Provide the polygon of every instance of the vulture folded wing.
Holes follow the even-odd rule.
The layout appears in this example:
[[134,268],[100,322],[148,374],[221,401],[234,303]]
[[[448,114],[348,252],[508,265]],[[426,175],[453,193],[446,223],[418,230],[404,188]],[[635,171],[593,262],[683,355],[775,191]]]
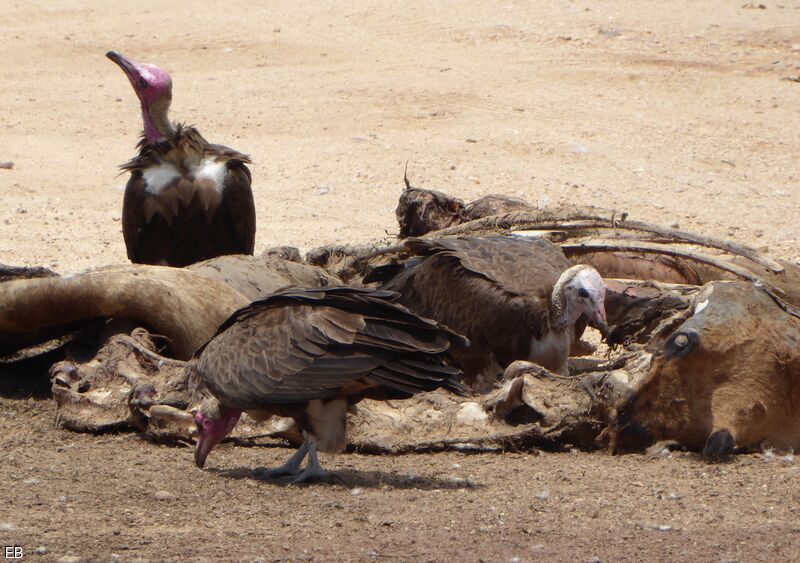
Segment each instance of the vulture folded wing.
[[253,254],[255,242],[256,222],[256,215],[251,185],[251,173],[242,160],[230,160],[227,166],[227,173],[224,181],[222,205],[231,228],[240,246],[242,254]]
[[424,255],[445,254],[455,257],[464,269],[494,282],[499,288],[508,293],[528,296],[542,294],[547,295],[563,271],[569,268],[572,264],[565,256],[559,247],[543,239],[529,239],[501,236],[488,236],[429,239],[410,239],[404,242],[415,254]]
[[497,236],[427,239],[409,239],[404,243],[412,252],[426,258],[418,265],[407,269],[382,287],[403,293],[403,302],[419,314],[429,316],[467,335],[476,346],[476,351],[492,342],[506,341],[512,349],[528,347],[529,339],[520,335],[531,334],[539,338],[549,325],[549,306],[550,294],[559,277],[571,264],[558,247],[548,241]]
[[433,356],[448,350],[451,335],[431,321],[422,319],[386,299],[395,297],[391,293],[359,288],[326,288],[318,290],[287,290],[256,302],[240,310],[221,326],[217,335],[199,353],[197,368],[207,386],[223,403],[241,410],[249,410],[271,405],[298,403],[350,394],[362,396],[406,396],[418,391],[434,389],[459,372]]
[[126,245],[128,258],[133,262],[141,262],[139,249],[141,248],[142,236],[147,220],[145,216],[145,202],[148,197],[145,180],[141,172],[137,170],[132,172],[124,193],[122,222],[123,236]]

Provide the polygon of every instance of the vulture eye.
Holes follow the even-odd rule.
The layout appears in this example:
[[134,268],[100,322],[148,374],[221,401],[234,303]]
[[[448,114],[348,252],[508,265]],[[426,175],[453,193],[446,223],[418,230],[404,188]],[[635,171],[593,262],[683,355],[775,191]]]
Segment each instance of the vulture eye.
[[590,296],[589,295],[588,291],[584,288],[580,288],[578,292],[579,296],[583,298],[587,298]]
[[141,88],[147,88],[149,84],[148,84],[147,80],[142,77],[140,77],[140,84]]

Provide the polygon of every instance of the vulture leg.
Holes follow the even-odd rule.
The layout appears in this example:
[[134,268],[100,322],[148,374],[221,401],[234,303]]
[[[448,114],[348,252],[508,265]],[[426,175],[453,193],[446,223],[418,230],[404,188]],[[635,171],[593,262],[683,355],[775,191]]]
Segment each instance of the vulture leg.
[[307,444],[308,454],[308,461],[306,467],[303,471],[291,484],[296,484],[313,481],[327,477],[330,473],[321,467],[317,454],[317,438],[305,432],[305,440],[304,444]]
[[309,440],[307,435],[302,444],[290,458],[282,465],[278,467],[270,469],[264,468],[257,469],[255,473],[259,477],[276,477],[290,475],[297,475],[300,471],[300,465],[306,456],[309,450]]

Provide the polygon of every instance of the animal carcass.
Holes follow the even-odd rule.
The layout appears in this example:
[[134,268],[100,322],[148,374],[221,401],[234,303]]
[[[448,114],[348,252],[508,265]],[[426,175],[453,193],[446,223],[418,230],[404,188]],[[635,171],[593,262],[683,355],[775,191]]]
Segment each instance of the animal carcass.
[[800,449],[800,319],[796,310],[756,284],[717,281],[706,285],[696,296],[692,307],[656,334],[650,345],[653,356],[649,372],[620,409],[612,444],[617,451],[639,448],[658,440],[674,440],[691,449],[703,449],[706,455],[716,458],[738,448],[774,447],[784,449]]

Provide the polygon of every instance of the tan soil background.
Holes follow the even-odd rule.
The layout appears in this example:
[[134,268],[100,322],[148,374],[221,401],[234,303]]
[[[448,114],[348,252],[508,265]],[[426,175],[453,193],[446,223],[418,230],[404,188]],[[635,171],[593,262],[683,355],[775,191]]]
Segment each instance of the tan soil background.
[[[111,48],[170,70],[174,81],[173,118],[197,124],[208,139],[252,154],[258,221],[257,248],[288,243],[305,249],[324,243],[370,241],[397,231],[393,213],[407,159],[413,184],[439,188],[469,199],[494,191],[517,195],[544,206],[564,202],[615,207],[639,218],[765,247],[776,257],[800,261],[797,237],[800,217],[800,83],[787,79],[800,76],[800,3],[684,2],[367,2],[173,3],[159,2],[0,2],[0,161],[13,160],[13,170],[0,170],[0,263],[50,266],[68,272],[126,260],[119,219],[125,178],[115,168],[131,156],[141,126],[137,101],[123,74],[102,55]],[[92,437],[54,430],[51,401],[1,399],[0,411],[0,545],[22,545],[27,558],[155,559],[264,560],[641,560],[800,560],[800,477],[794,457],[742,456],[728,464],[708,466],[692,454],[610,456],[601,454],[412,455],[396,457],[345,455],[324,461],[340,471],[341,481],[296,488],[254,478],[252,468],[277,464],[290,450],[225,447],[211,455],[207,472],[193,468],[190,450],[155,446],[128,435]]]

